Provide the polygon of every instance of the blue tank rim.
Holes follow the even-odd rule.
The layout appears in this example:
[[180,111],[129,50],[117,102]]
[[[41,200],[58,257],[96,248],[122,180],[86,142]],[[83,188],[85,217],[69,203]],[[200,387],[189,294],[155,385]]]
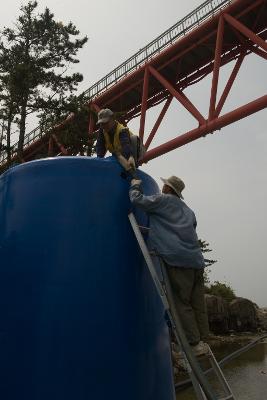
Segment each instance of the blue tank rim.
[[30,166],[32,166],[36,164],[40,164],[49,165],[51,162],[56,163],[60,163],[68,161],[68,162],[72,161],[87,162],[103,162],[103,161],[107,162],[112,162],[112,164],[118,164],[114,157],[109,157],[103,158],[101,159],[96,157],[82,156],[60,156],[58,157],[50,157],[42,158],[25,162],[23,163],[12,166],[7,170],[0,175],[0,179],[3,177],[8,175],[16,171],[22,170]]
[[[87,156],[59,156],[57,157],[50,157],[42,158],[25,162],[17,165],[11,166],[10,168],[0,175],[0,179],[4,178],[14,173],[24,169],[28,167],[40,164],[49,165],[51,162],[56,163],[74,162],[85,163],[85,162],[90,163],[90,162],[97,163],[101,163],[102,165],[107,164],[108,169],[108,163],[112,163],[115,166],[120,170],[123,171],[123,169],[114,156],[109,156],[104,158],[100,158]],[[150,178],[157,184],[156,180],[151,176],[147,172],[142,171],[139,166],[138,171],[141,175],[141,180],[144,177]]]

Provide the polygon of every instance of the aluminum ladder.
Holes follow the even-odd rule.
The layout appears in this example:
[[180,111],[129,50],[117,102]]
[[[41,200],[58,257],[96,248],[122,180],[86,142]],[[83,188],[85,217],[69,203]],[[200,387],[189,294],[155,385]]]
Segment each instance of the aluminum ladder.
[[133,213],[132,212],[128,214],[129,220],[151,276],[161,300],[166,314],[166,320],[168,320],[171,326],[174,335],[176,339],[187,368],[188,373],[192,382],[195,393],[198,400],[236,400],[222,371],[213,354],[210,347],[206,356],[209,360],[213,371],[217,377],[224,393],[223,397],[219,397],[214,391],[204,374],[197,359],[192,351],[184,333],[179,316],[176,310],[169,280],[164,263],[160,259],[163,279],[161,283],[150,254],[145,242],[138,224]]

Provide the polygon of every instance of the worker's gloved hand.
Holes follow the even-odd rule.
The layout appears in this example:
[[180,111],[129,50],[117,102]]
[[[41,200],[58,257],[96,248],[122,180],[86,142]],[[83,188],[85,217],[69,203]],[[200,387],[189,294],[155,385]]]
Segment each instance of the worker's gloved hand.
[[128,160],[129,169],[136,169],[134,157],[133,159],[133,156],[130,156]]
[[137,185],[141,185],[142,181],[138,179],[132,179],[131,182],[131,186]]
[[123,156],[120,154],[118,154],[116,155],[119,162],[123,168],[127,171],[130,169],[131,169],[131,168],[127,159]]

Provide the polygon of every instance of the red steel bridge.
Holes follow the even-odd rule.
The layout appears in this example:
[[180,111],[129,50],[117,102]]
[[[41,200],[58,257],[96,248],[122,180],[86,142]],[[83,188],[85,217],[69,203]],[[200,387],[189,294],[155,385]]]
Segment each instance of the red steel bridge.
[[[219,129],[267,107],[267,93],[224,114],[223,108],[242,64],[246,62],[247,56],[252,53],[267,60],[267,0],[208,0],[191,13],[162,34],[88,89],[85,93],[88,99],[88,107],[95,112],[105,106],[122,115],[122,119],[126,124],[135,117],[140,117],[139,134],[147,149],[143,162],[150,160]],[[195,128],[176,137],[154,148],[150,148],[152,141],[172,101],[177,101],[194,117],[196,124]],[[46,149],[51,156],[51,149],[55,149],[53,155],[59,154],[68,155],[68,149],[57,140],[57,134],[74,119],[75,115],[71,114],[67,119],[47,131],[43,131],[41,125],[25,136],[23,160],[28,161],[35,158],[39,151]],[[204,116],[183,92],[186,88],[198,82],[208,74],[212,74],[212,79],[209,106]],[[162,108],[151,131],[145,135],[146,110],[163,102]],[[233,69],[220,97],[217,94],[219,76],[221,67],[234,60]],[[88,113],[88,141],[95,128],[94,113]],[[4,167],[7,160],[6,154],[2,152],[0,160],[0,167]],[[13,158],[17,157],[14,149]]]

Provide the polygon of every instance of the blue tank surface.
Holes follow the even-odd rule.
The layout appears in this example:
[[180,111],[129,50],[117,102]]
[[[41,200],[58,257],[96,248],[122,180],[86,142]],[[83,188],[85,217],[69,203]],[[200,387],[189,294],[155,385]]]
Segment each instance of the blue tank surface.
[[[6,400],[174,400],[174,392],[168,332],[161,304],[143,260],[127,216],[131,206],[128,195],[129,182],[121,177],[121,166],[112,158],[103,160],[94,158],[76,157],[37,160],[12,168],[0,177],[0,398]],[[140,171],[145,194],[157,193],[158,188],[152,178]],[[144,215],[139,216],[144,221]]]

